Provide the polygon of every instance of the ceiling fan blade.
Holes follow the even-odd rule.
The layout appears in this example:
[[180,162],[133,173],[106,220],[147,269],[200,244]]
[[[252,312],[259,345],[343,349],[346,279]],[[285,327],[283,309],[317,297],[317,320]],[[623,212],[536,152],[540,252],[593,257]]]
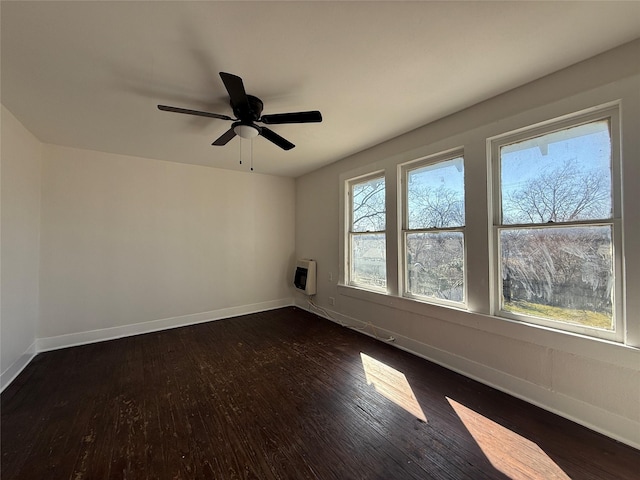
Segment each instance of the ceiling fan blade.
[[224,72],[220,72],[220,76],[230,97],[231,103],[234,109],[245,110],[250,110],[249,106],[249,102],[242,79],[238,76]]
[[261,127],[259,133],[262,136],[276,145],[285,150],[290,150],[296,146],[290,142],[271,130],[265,127]]
[[218,146],[222,146],[225,145],[232,139],[236,136],[236,134],[233,127],[226,132],[213,142],[212,145]]
[[264,115],[261,117],[260,121],[266,124],[275,124],[298,123],[316,123],[322,121],[322,116],[320,111],[307,111],[305,112],[300,112]]
[[201,116],[205,117],[214,118],[225,120],[229,120],[233,121],[234,119],[226,115],[199,111],[170,106],[162,105],[158,105],[158,109],[164,111],[186,114]]

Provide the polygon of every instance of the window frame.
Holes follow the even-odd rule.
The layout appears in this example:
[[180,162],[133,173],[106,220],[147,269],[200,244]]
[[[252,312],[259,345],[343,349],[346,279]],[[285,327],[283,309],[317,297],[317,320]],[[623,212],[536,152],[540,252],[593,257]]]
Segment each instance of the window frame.
[[[464,177],[464,148],[456,148],[406,162],[398,165],[399,177],[401,185],[401,200],[400,204],[401,224],[398,234],[398,242],[400,251],[399,260],[399,268],[401,280],[400,285],[401,296],[413,300],[462,309],[467,309],[468,296],[467,287],[467,255],[466,224],[458,227],[445,227],[419,228],[413,229],[409,228],[409,173],[418,169],[461,158],[463,166],[463,209],[466,215],[466,187]],[[463,267],[463,298],[462,302],[416,294],[409,290],[409,269],[407,263],[407,237],[413,233],[444,233],[447,232],[462,232],[463,250],[463,257],[462,261]]]
[[[624,303],[622,220],[621,131],[619,103],[595,107],[582,112],[543,122],[493,137],[487,139],[488,157],[491,176],[491,194],[488,199],[491,203],[492,215],[491,236],[492,278],[491,313],[495,316],[549,328],[558,331],[584,335],[589,337],[619,342],[624,342],[626,323]],[[503,310],[501,299],[503,294],[501,253],[500,248],[500,231],[505,230],[551,228],[562,228],[569,226],[610,226],[611,232],[613,293],[612,310],[613,331],[603,329],[525,315]],[[608,121],[611,146],[611,218],[605,219],[583,220],[548,224],[540,223],[502,223],[501,154],[501,147],[570,128],[599,121]]]
[[[387,264],[388,224],[386,216],[388,208],[387,201],[387,180],[384,170],[379,170],[367,174],[347,179],[345,183],[345,199],[347,210],[345,230],[347,234],[345,240],[345,256],[344,260],[345,284],[349,286],[384,294],[388,293],[389,275]],[[379,231],[374,231],[356,232],[352,230],[353,224],[353,189],[356,185],[368,182],[376,179],[383,179],[385,187],[384,191],[385,201],[385,230]],[[376,235],[383,234],[385,243],[385,287],[377,287],[374,285],[365,284],[355,281],[352,268],[353,264],[353,240],[354,236],[371,235]]]

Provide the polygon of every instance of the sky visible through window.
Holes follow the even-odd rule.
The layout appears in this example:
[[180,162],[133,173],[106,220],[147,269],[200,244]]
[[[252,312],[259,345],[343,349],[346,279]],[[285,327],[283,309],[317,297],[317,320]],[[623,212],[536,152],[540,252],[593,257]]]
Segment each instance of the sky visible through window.
[[458,227],[464,225],[464,162],[463,157],[457,157],[452,159],[413,169],[408,171],[408,197],[409,229]]
[[464,181],[463,160],[462,156],[457,158],[442,162],[409,171],[408,176],[409,185],[424,185],[435,189],[443,186],[454,191],[462,197],[464,196]]
[[[610,188],[611,182],[611,143],[608,121],[604,120],[574,127],[502,147],[501,152],[501,186],[503,214],[507,218],[514,215],[513,206],[509,200],[514,194],[532,187],[537,179],[544,175],[552,175],[561,171],[563,166],[570,164],[573,172],[584,177],[598,178]],[[611,217],[611,196],[607,199],[603,198],[600,202],[600,211],[605,211],[604,218]],[[565,182],[571,182],[568,177]]]

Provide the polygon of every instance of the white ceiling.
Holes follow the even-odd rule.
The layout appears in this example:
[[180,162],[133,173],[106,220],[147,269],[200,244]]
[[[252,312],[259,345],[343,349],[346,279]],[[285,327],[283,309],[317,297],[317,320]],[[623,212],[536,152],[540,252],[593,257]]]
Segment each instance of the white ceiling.
[[249,141],[236,138],[223,148],[209,145],[230,126],[228,121],[163,112],[156,109],[157,103],[232,115],[219,71],[226,71],[243,77],[247,92],[264,100],[264,114],[318,109],[323,113],[323,124],[276,125],[271,128],[297,145],[287,153],[260,137],[252,141],[255,171],[277,175],[298,176],[624,43],[640,37],[640,2],[267,2],[56,2],[1,2],[1,102],[42,142],[95,150],[231,169],[246,169],[250,153]]

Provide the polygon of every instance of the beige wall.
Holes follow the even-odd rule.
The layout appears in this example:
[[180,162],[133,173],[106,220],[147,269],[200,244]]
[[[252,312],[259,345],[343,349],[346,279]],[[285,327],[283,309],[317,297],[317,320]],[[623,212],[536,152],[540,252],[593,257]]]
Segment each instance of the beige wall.
[[277,306],[291,303],[290,278],[293,265],[295,204],[294,179],[231,171],[49,145],[45,145],[43,157],[42,228],[40,283],[41,312],[38,331],[41,349],[132,333],[128,326],[154,322],[140,327],[142,331]]
[[[640,179],[640,63],[640,40],[426,126],[297,179],[296,255],[317,259],[318,293],[315,301],[323,310],[311,309],[342,323],[359,326],[371,323],[382,338],[395,337],[395,345],[425,357],[640,448],[640,349],[558,332],[492,316],[490,308],[491,264],[488,252],[491,220],[487,203],[488,187],[487,138],[609,102],[621,101],[623,145],[623,165],[624,251],[627,294],[625,300],[628,345],[640,346],[640,211],[640,191],[637,186]],[[342,238],[340,231],[344,208],[341,187],[345,179],[379,170],[387,171],[387,187],[393,197],[397,182],[397,164],[462,146],[465,154],[466,200],[466,227],[468,310],[463,311],[355,289],[340,285]],[[303,296],[297,295],[297,304],[309,308]],[[364,331],[372,335],[375,331],[367,326]],[[391,249],[390,258],[399,252]]]
[[36,328],[38,315],[40,206],[41,164],[41,144],[9,111],[1,106],[1,192],[0,283],[1,287],[0,330],[1,343],[0,366],[1,377],[0,388],[4,388],[32,357],[35,352]]

